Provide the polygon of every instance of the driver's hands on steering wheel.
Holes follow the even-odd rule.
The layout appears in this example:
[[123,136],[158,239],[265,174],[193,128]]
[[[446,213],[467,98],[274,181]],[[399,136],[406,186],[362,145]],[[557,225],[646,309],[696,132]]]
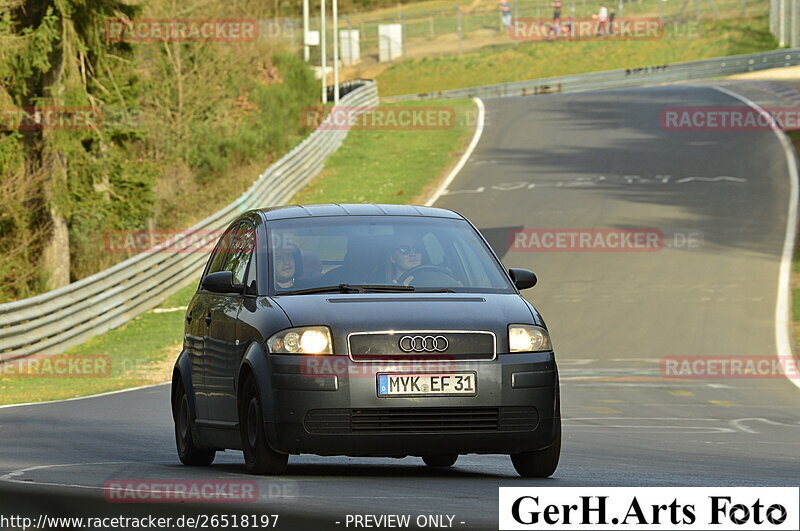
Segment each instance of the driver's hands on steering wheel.
[[453,281],[453,285],[458,285],[462,284],[452,275],[448,268],[427,264],[417,266],[413,267],[404,272],[397,280],[397,283],[408,286],[414,280],[416,275],[422,272],[426,271],[438,273],[447,277]]

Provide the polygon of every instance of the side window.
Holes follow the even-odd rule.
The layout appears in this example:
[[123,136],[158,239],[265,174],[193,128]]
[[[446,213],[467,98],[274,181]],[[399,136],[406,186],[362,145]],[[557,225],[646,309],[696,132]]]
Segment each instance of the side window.
[[236,230],[232,240],[232,245],[225,261],[224,269],[233,272],[233,283],[238,284],[245,283],[248,266],[254,253],[255,241],[255,229],[247,223],[243,223]]
[[232,247],[231,243],[233,239],[238,227],[233,227],[225,233],[217,244],[209,260],[209,264],[205,275],[225,270],[225,264],[228,254]]
[[477,287],[493,287],[480,260],[478,258],[474,250],[469,247],[465,242],[459,240],[454,242],[454,247],[459,259],[463,265],[469,282]]
[[255,295],[258,293],[257,286],[257,278],[258,278],[256,266],[257,262],[255,253],[253,253],[250,259],[250,262],[247,268],[245,285],[247,285],[246,294]]

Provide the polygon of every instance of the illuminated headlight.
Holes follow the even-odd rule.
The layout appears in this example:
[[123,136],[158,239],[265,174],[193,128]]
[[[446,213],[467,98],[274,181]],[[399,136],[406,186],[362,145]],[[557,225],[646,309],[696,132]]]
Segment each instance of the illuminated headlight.
[[269,352],[276,354],[333,354],[331,337],[329,328],[324,326],[317,326],[313,327],[303,327],[287,329],[277,333],[268,339],[267,344]]
[[545,329],[534,325],[525,325],[519,324],[517,325],[509,325],[509,342],[510,352],[528,352],[547,351],[552,350],[549,334]]

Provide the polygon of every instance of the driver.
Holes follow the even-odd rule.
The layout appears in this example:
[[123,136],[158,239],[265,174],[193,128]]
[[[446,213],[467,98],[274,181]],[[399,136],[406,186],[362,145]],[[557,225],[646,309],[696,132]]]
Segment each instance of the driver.
[[[399,284],[402,276],[411,269],[422,265],[422,246],[421,242],[413,238],[405,237],[397,240],[390,255],[388,267],[390,283]],[[409,285],[413,279],[413,274],[402,280],[402,284]]]

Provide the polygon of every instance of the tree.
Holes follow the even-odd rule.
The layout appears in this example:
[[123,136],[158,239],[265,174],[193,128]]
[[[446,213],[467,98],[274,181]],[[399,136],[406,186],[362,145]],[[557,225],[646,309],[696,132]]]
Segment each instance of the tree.
[[[39,270],[42,274],[41,283],[51,289],[70,283],[70,256],[69,217],[74,205],[69,196],[79,175],[71,173],[71,164],[80,164],[80,158],[103,156],[107,142],[97,124],[88,124],[84,135],[48,122],[46,117],[54,115],[68,120],[75,109],[98,108],[108,90],[100,81],[98,73],[104,72],[106,58],[111,51],[125,53],[126,44],[108,42],[103,33],[106,20],[114,18],[131,18],[138,9],[115,0],[0,0],[0,42],[0,85],[3,98],[19,110],[18,131],[8,127],[2,134],[7,145],[14,137],[24,152],[24,171],[29,180],[36,184],[35,191],[24,203],[31,215],[29,230],[42,235],[36,245],[40,254]],[[0,171],[4,180],[19,169],[3,166]]]

